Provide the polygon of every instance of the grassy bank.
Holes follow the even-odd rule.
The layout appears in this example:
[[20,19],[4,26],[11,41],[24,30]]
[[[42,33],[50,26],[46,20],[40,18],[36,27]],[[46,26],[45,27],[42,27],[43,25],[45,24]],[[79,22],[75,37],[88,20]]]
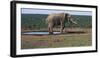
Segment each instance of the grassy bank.
[[21,48],[24,49],[28,49],[41,48],[50,48],[63,47],[74,47],[87,46],[91,46],[91,41],[92,41],[91,37],[91,33],[90,30],[92,29],[88,29],[88,32],[81,34],[83,33],[78,34],[76,33],[72,34],[66,33],[68,34],[54,35],[44,35],[40,36],[32,35],[22,35],[21,38],[22,38],[21,41]]

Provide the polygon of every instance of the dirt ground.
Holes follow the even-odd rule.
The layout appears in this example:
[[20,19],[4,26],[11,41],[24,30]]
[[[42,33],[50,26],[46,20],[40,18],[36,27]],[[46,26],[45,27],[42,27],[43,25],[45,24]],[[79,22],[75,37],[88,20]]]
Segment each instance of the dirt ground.
[[22,33],[21,38],[21,48],[24,49],[30,49],[45,48],[51,48],[66,47],[76,47],[87,46],[91,46],[92,44],[92,36],[91,29],[89,28],[84,28],[86,29],[81,28],[77,28],[71,29],[72,28],[68,29],[67,28],[64,32],[67,34],[52,35],[23,35]]

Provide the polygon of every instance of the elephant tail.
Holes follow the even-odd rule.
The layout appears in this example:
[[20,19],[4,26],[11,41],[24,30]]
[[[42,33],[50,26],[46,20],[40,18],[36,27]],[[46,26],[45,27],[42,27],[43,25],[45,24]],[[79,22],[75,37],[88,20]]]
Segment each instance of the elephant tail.
[[51,22],[51,20],[52,17],[51,16],[47,16],[46,21],[45,19],[46,23],[47,24]]
[[46,23],[47,25],[48,23],[48,16],[45,21]]

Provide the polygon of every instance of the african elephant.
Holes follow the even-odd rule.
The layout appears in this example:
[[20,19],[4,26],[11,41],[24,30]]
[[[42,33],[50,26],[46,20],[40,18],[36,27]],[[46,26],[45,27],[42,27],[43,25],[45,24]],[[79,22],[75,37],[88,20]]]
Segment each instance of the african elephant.
[[70,14],[66,13],[56,13],[54,14],[49,14],[47,18],[46,19],[47,25],[48,23],[48,28],[49,34],[53,34],[53,27],[58,26],[56,25],[60,25],[60,33],[63,33],[63,29],[65,28],[65,24],[66,22],[70,22],[76,24],[78,24],[74,21],[73,20]]

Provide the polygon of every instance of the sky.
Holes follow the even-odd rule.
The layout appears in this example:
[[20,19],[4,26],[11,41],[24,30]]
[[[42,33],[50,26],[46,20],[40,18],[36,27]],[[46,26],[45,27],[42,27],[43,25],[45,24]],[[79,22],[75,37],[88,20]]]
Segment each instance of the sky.
[[22,8],[21,11],[22,14],[46,14],[59,13],[68,13],[72,15],[84,15],[91,16],[92,14],[92,12],[90,11],[81,11],[69,10],[54,10],[42,9],[32,9],[26,8]]

